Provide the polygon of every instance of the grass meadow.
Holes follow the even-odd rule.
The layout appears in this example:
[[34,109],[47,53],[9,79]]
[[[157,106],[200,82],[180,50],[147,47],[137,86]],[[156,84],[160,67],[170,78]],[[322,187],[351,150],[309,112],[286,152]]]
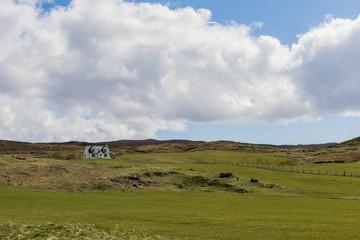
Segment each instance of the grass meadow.
[[[303,164],[297,159],[290,159],[271,153],[244,153],[209,151],[189,153],[137,154],[124,155],[111,160],[76,160],[32,159],[25,161],[13,159],[9,156],[0,157],[0,174],[2,181],[0,185],[0,239],[7,239],[360,239],[360,217],[360,178],[271,171],[259,168],[243,167],[241,163],[252,164],[264,164],[294,167],[305,167],[309,169],[329,171],[349,171],[359,168],[358,163],[336,164]],[[230,179],[218,179],[219,172],[232,172],[235,177]],[[100,182],[106,188],[96,188]],[[259,182],[251,182],[250,178],[255,178]],[[123,177],[127,181],[121,182],[119,177]],[[88,186],[79,189],[73,186]]]

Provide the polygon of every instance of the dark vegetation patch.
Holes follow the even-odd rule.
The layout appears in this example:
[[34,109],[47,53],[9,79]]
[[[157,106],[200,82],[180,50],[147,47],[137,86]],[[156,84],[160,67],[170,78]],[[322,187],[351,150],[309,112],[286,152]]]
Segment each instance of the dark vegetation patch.
[[111,166],[108,168],[117,169],[122,169],[129,168],[129,166],[125,166],[122,165],[118,166]]
[[332,161],[328,160],[330,161],[317,161],[313,163],[315,164],[319,164],[334,163],[341,163],[339,164],[347,163],[343,160],[336,160]]
[[140,179],[141,178],[136,175],[132,175],[134,176],[119,176],[112,178],[110,178],[110,182],[116,185],[119,185],[128,188],[138,188],[142,189],[147,188],[151,186],[151,182],[149,181],[144,181]]
[[184,188],[189,189],[199,187],[203,188],[210,187],[214,187],[219,188],[222,190],[231,191],[241,193],[245,193],[249,192],[249,191],[234,184],[220,181],[219,179],[206,177],[199,175],[195,176],[186,176],[182,178],[182,181],[175,182],[174,185],[178,186],[180,188]]
[[360,157],[360,152],[346,152],[340,151],[342,152],[332,153],[328,153],[321,156],[315,156],[312,160],[313,163],[346,163],[359,161]]
[[154,171],[152,172],[145,172],[143,175],[147,177],[164,177],[174,175],[180,174],[179,172],[175,171],[163,172],[165,171]]

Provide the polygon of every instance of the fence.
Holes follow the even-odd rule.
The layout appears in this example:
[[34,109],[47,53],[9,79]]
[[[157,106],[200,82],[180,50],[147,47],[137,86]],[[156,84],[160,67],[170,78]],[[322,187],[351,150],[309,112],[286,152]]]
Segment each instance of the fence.
[[[335,171],[321,170],[314,170],[306,169],[302,168],[302,169],[286,166],[282,166],[278,165],[276,166],[272,166],[254,165],[241,163],[237,162],[236,164],[233,162],[221,162],[223,163],[217,162],[198,162],[196,163],[205,164],[219,164],[237,166],[255,168],[263,169],[273,171],[292,173],[308,174],[321,175],[333,176],[350,177],[355,177],[359,178],[360,177],[359,173],[353,172],[340,171],[334,170]],[[131,158],[122,158],[122,160],[123,160],[135,163],[146,163],[140,161],[129,159]]]
[[144,162],[133,160],[129,158],[121,158],[121,160],[123,160],[135,163],[144,163]]
[[291,167],[271,166],[251,165],[247,164],[243,164],[243,162],[240,166],[238,162],[236,165],[238,166],[247,167],[258,168],[267,170],[283,172],[294,173],[308,174],[321,175],[335,176],[350,177],[360,177],[359,173],[354,172],[338,171],[336,170],[332,172],[330,172],[327,170],[318,170],[300,169]]

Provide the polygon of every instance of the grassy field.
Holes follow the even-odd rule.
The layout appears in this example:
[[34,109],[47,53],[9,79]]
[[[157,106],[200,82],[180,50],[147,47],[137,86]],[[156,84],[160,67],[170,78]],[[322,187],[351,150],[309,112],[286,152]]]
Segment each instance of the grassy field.
[[9,221],[24,225],[28,224],[44,226],[50,222],[56,226],[68,226],[72,224],[81,224],[85,226],[94,225],[101,229],[121,227],[126,232],[135,231],[134,236],[145,233],[156,239],[156,235],[165,239],[356,239],[360,237],[358,230],[360,206],[357,201],[334,199],[327,199],[296,197],[262,196],[247,194],[195,192],[171,192],[165,191],[126,193],[113,192],[80,194],[39,192],[20,189],[15,190],[7,187],[1,189],[1,222],[5,223]]
[[201,151],[197,152],[177,153],[164,153],[160,154],[156,153],[136,154],[130,154],[124,155],[119,159],[128,159],[145,163],[157,163],[168,164],[181,163],[204,164],[221,164],[234,165],[243,163],[246,164],[250,164],[254,165],[258,164],[267,165],[293,165],[301,163],[301,159],[297,157],[288,157],[278,153],[255,153],[243,152],[221,151],[216,151]]
[[[110,160],[85,160],[81,159],[65,160],[46,158],[30,158],[26,160],[19,160],[6,155],[0,157],[0,239],[359,239],[360,188],[360,178],[270,171],[258,168],[243,167],[242,164],[257,164],[328,171],[355,171],[360,168],[359,163],[333,164],[310,164],[302,162],[300,158],[287,158],[277,153],[249,153],[218,151],[203,151],[188,153],[163,153],[129,154]],[[219,178],[219,172],[233,172],[234,178]],[[252,178],[259,181],[251,182]]]

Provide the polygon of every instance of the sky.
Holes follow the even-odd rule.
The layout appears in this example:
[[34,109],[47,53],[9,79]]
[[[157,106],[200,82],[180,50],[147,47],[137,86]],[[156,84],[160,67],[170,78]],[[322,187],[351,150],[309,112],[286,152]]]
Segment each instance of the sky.
[[271,144],[301,144],[339,142],[360,136],[360,16],[360,2],[356,0],[320,0],[314,1],[262,0],[187,0],[165,1],[85,0],[1,0],[0,8],[0,139],[35,142],[88,141],[93,142],[126,139],[154,139],[227,140],[241,142]]

